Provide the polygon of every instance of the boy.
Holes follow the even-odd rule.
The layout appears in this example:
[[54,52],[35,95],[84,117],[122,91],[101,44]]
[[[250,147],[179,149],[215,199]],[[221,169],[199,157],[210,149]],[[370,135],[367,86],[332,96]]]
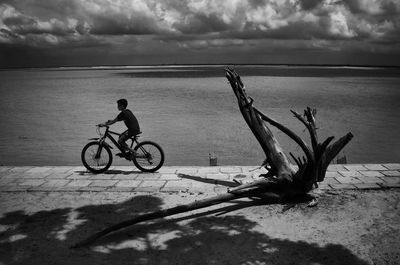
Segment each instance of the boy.
[[126,154],[120,153],[116,155],[123,157],[127,154],[132,151],[128,146],[126,142],[129,138],[140,133],[140,129],[139,124],[136,118],[133,114],[128,108],[127,110],[128,101],[125,99],[119,99],[117,102],[117,107],[120,112],[117,117],[113,120],[109,120],[106,122],[102,124],[99,125],[102,126],[107,126],[115,123],[119,121],[124,121],[124,122],[128,129],[123,133],[119,136],[118,142],[124,150]]

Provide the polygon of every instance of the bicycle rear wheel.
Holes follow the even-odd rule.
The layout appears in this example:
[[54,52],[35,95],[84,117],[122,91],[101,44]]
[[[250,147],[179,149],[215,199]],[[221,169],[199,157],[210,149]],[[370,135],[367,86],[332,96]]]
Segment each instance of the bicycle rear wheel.
[[164,153],[161,147],[157,144],[153,142],[149,141],[145,141],[138,144],[133,150],[137,153],[133,158],[133,162],[136,167],[140,170],[144,172],[154,172],[161,168],[164,162],[164,157],[165,159]]
[[101,173],[107,170],[111,166],[112,162],[112,155],[111,150],[106,145],[100,146],[99,142],[89,142],[83,149],[81,155],[81,159],[84,166],[90,171],[94,173]]

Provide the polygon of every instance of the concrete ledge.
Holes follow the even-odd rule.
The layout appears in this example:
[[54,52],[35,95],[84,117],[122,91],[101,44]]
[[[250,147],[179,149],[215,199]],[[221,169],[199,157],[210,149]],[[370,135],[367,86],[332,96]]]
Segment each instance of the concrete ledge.
[[[184,167],[164,167],[155,173],[143,173],[133,167],[115,167],[102,174],[93,174],[89,172],[82,166],[76,167],[61,166],[57,167],[46,166],[40,167],[22,167],[0,166],[0,192],[22,192],[51,191],[80,192],[84,191],[93,192],[169,192],[217,193],[226,192],[227,188],[235,185],[234,180],[244,182],[251,182],[267,171],[264,168],[260,169],[256,166]],[[330,165],[324,181],[318,185],[321,190],[353,189],[360,190],[396,188],[400,188],[400,163],[387,163],[383,164],[358,164]]]

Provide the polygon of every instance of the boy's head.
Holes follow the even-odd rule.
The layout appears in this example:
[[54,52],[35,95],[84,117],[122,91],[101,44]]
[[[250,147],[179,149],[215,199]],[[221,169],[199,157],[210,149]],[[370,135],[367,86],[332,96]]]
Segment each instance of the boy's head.
[[123,110],[126,109],[127,105],[128,105],[128,101],[125,99],[120,99],[117,101],[118,107],[119,110]]

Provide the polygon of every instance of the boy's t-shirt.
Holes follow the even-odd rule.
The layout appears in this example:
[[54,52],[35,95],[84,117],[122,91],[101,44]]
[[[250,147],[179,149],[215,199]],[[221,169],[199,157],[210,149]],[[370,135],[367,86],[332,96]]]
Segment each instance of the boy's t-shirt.
[[134,115],[129,109],[124,109],[126,110],[122,110],[117,117],[117,120],[120,121],[124,121],[124,122],[128,129],[130,133],[137,135],[140,131],[139,123]]

